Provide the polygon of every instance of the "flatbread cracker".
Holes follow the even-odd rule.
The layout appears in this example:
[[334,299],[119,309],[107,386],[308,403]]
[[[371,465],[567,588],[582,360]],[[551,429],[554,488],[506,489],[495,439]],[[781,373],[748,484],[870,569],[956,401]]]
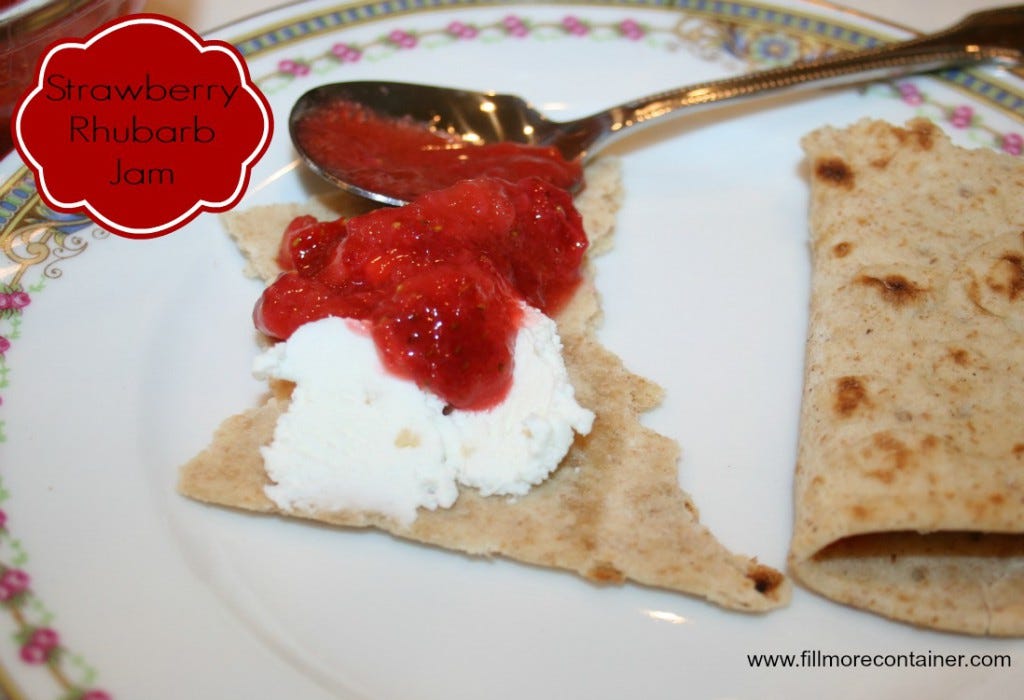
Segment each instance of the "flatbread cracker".
[[916,119],[902,128],[866,119],[846,129],[821,128],[802,142],[810,165],[813,272],[811,308],[795,497],[795,524],[789,562],[795,578],[827,597],[917,625],[971,634],[1024,635],[1024,160],[990,150],[958,148],[931,122]]
[[[763,612],[787,604],[791,586],[781,573],[750,558],[729,552],[699,521],[697,510],[678,484],[676,443],[641,426],[638,415],[660,403],[661,388],[627,371],[620,360],[597,343],[594,332],[600,318],[599,300],[589,268],[586,280],[557,320],[578,401],[598,414],[591,434],[578,438],[561,465],[548,480],[521,498],[484,497],[465,487],[452,509],[423,510],[408,527],[374,512],[286,513],[348,527],[376,527],[402,537],[476,555],[501,556],[537,565],[574,571],[596,582],[619,583],[627,580],[702,596],[729,609]],[[267,481],[258,447],[270,441],[277,418],[288,404],[288,387],[279,385],[263,405],[231,418],[218,429],[211,446],[181,469],[180,492],[198,500],[267,513],[280,513],[263,491]],[[278,273],[273,258],[283,228],[293,216],[310,208],[323,210],[324,201],[305,206],[264,207],[227,216],[227,228],[249,258],[249,272],[269,281]],[[591,254],[608,249],[621,197],[619,163],[610,159],[592,164],[587,174],[588,187],[577,202],[591,241]],[[343,197],[329,204],[338,213],[355,204]]]

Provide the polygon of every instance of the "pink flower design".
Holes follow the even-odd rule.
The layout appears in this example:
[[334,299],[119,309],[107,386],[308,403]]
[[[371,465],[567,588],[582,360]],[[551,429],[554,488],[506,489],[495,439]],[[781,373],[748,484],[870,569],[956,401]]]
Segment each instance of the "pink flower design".
[[33,644],[49,651],[59,646],[59,636],[57,632],[51,628],[37,628],[32,634],[28,643]]
[[6,293],[0,293],[0,311],[8,310],[13,308],[14,301],[13,300],[12,294]]
[[923,97],[918,88],[915,84],[907,82],[897,85],[902,99],[907,104],[916,106],[923,103]]
[[459,21],[453,21],[447,26],[446,31],[451,35],[460,39],[472,39],[479,35],[479,30],[474,25],[469,25]]
[[281,72],[290,74],[297,77],[306,75],[310,73],[309,65],[303,62],[290,59],[286,59],[279,62],[278,69]]
[[332,54],[340,61],[354,63],[359,61],[362,57],[362,51],[346,43],[339,43],[333,45],[331,49]]
[[0,356],[2,356],[10,349],[11,343],[5,336],[0,336]]
[[402,30],[393,30],[388,36],[388,40],[399,48],[402,49],[410,49],[415,47],[418,41],[416,36],[409,32]]
[[1008,133],[1003,136],[1001,146],[1003,151],[1012,155],[1021,155],[1024,151],[1024,136],[1018,133]]
[[28,574],[19,569],[10,568],[6,570],[0,578],[0,601],[5,601],[27,590],[30,580]]
[[5,511],[0,510],[0,530],[4,529],[6,528],[7,516]]
[[966,128],[970,126],[973,119],[973,110],[970,106],[964,105],[960,105],[953,109],[950,116],[950,121],[953,126],[957,128]]
[[502,20],[502,23],[507,33],[511,36],[519,38],[525,37],[530,31],[522,19],[514,15],[509,15]]
[[20,652],[20,656],[25,663],[34,664],[41,664],[46,662],[49,658],[52,650],[31,642],[28,642],[21,647]]
[[642,26],[634,20],[630,19],[625,19],[619,25],[619,30],[623,37],[632,40],[638,40],[644,36],[645,32]]
[[19,310],[29,305],[31,300],[29,295],[25,292],[21,291],[10,293],[10,298],[11,308]]
[[41,664],[47,662],[53,653],[59,646],[59,637],[56,631],[50,628],[37,628],[20,648],[20,656],[28,664]]
[[578,36],[584,36],[589,33],[589,27],[582,21],[578,18],[570,15],[565,17],[562,21],[563,28],[571,35]]
[[80,700],[112,700],[112,696],[108,693],[102,690],[98,690],[94,689],[86,692],[82,695]]

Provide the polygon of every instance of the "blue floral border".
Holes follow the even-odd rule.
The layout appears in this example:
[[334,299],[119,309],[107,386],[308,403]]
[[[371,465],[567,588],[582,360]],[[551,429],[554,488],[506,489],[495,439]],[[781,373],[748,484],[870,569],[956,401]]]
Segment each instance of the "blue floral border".
[[[753,23],[786,30],[795,30],[845,50],[872,48],[893,41],[892,37],[823,17],[770,5],[745,2],[727,2],[720,0],[562,0],[558,5],[672,10],[745,24]],[[431,10],[518,6],[503,0],[371,0],[346,4],[236,38],[232,42],[244,57],[251,58],[312,36],[377,20]],[[951,69],[939,73],[942,79],[1024,119],[1024,88],[1016,90],[972,69]]]
[[[773,6],[744,2],[724,2],[719,0],[564,0],[556,4],[600,7],[674,10],[695,15],[705,15],[742,22],[754,22],[786,29],[795,29],[849,48],[868,48],[884,42],[884,37],[866,32],[859,28]],[[265,29],[236,39],[232,42],[243,55],[248,58],[307,37],[375,20],[428,10],[498,7],[512,7],[517,4],[501,0],[372,0],[368,2],[341,5],[312,16]]]

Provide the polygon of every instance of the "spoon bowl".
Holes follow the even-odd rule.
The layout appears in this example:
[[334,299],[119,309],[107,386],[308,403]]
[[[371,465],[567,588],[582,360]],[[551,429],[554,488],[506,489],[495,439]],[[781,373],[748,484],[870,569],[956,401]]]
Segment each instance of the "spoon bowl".
[[300,96],[289,117],[291,138],[301,158],[315,172],[341,188],[385,204],[402,205],[410,198],[367,185],[354,173],[327,163],[301,139],[298,126],[311,112],[336,104],[356,105],[379,118],[407,123],[466,146],[505,143],[554,148],[566,161],[584,162],[610,143],[645,126],[688,114],[696,108],[811,86],[830,86],[892,78],[907,74],[984,63],[1015,67],[1024,62],[1024,4],[974,13],[944,31],[866,50],[835,54],[786,66],[678,88],[643,97],[573,121],[551,121],[524,99],[514,95],[400,82],[372,81],[341,82],[319,86]]
[[329,101],[346,101],[370,107],[375,114],[396,119],[406,118],[428,125],[431,129],[444,132],[477,143],[491,143],[503,141],[531,144],[542,143],[541,136],[549,138],[554,124],[522,98],[514,95],[480,92],[450,87],[386,81],[352,81],[324,85],[311,89],[300,98],[291,113],[290,124],[294,124],[311,108]]

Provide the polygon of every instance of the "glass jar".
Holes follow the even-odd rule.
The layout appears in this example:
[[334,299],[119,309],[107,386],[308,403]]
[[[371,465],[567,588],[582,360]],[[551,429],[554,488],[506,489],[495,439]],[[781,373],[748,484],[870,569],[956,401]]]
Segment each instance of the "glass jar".
[[103,24],[120,16],[141,10],[145,0],[0,0],[0,158],[12,149],[11,119],[15,108],[22,95],[34,82],[40,57],[50,45],[59,40],[81,38]]

